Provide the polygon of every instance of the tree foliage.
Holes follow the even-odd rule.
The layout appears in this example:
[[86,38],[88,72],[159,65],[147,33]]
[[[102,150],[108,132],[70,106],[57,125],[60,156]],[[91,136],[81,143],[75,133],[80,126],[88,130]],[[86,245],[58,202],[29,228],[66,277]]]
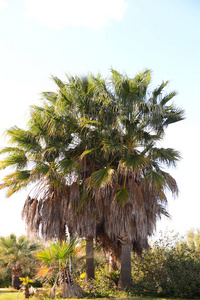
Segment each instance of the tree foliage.
[[12,234],[7,237],[0,237],[0,266],[3,274],[7,273],[11,276],[12,274],[12,286],[18,289],[20,284],[19,277],[22,277],[22,274],[26,275],[31,273],[36,266],[33,254],[34,255],[40,247],[40,243],[31,241],[25,236],[16,237],[16,235]]
[[198,249],[194,249],[188,244],[186,240],[177,235],[177,234],[164,233],[159,240],[153,243],[148,251],[144,251],[141,256],[134,255],[132,263],[133,273],[133,286],[134,292],[138,294],[155,296],[187,298],[191,299],[200,296],[200,286],[199,282],[200,264],[200,253]]
[[30,118],[26,131],[15,126],[6,131],[11,145],[1,150],[3,154],[8,154],[1,162],[1,169],[13,167],[15,171],[4,178],[1,188],[6,188],[9,196],[30,184],[35,184],[34,192],[28,197],[24,207],[23,214],[29,231],[33,233],[39,232],[40,228],[42,235],[46,238],[64,238],[67,226],[71,234],[78,234],[87,237],[96,237],[100,231],[111,240],[116,241],[124,236],[128,236],[129,241],[137,243],[142,248],[146,241],[148,235],[152,233],[155,227],[157,218],[163,214],[161,207],[167,203],[166,190],[170,190],[174,194],[178,194],[178,188],[175,180],[162,167],[175,165],[180,157],[179,153],[174,149],[158,147],[158,142],[162,141],[167,126],[184,119],[184,111],[171,102],[176,93],[172,92],[168,94],[163,91],[169,82],[164,82],[151,92],[148,90],[151,78],[151,70],[145,70],[131,78],[112,69],[110,79],[106,80],[99,75],[95,76],[91,74],[87,77],[67,76],[67,81],[63,82],[56,77],[52,77],[58,88],[57,92],[43,92],[43,104],[39,106],[32,106]]

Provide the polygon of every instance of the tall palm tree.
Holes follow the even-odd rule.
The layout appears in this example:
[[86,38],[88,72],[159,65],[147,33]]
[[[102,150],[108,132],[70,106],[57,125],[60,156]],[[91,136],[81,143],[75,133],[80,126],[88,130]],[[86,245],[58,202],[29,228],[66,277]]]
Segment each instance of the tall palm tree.
[[20,289],[19,288],[21,284],[19,277],[22,277],[22,273],[24,269],[26,269],[31,260],[35,259],[34,258],[33,253],[34,255],[39,248],[40,247],[38,243],[33,242],[29,240],[24,236],[21,236],[17,238],[14,234],[9,235],[11,236],[5,237],[0,237],[0,260],[3,265],[10,269],[11,269],[12,275],[12,287],[18,289]]
[[164,89],[168,82],[163,83],[151,93],[147,92],[152,72],[146,70],[132,78],[112,70],[111,81],[107,81],[100,76],[76,77],[68,77],[66,84],[57,78],[53,78],[59,88],[57,93],[44,93],[44,102],[42,106],[32,108],[30,121],[27,132],[17,128],[13,128],[7,132],[15,146],[1,150],[8,153],[8,157],[1,162],[1,167],[14,166],[16,172],[6,177],[2,186],[8,188],[9,195],[30,183],[37,183],[34,195],[28,198],[25,204],[23,213],[28,227],[32,232],[38,232],[41,224],[42,235],[47,238],[54,237],[63,238],[67,226],[71,235],[78,234],[86,238],[90,246],[88,251],[92,254],[92,241],[97,235],[105,246],[105,240],[109,241],[111,251],[116,248],[117,241],[122,240],[122,254],[126,244],[142,249],[147,243],[147,237],[152,234],[155,228],[157,218],[163,213],[163,205],[167,203],[166,192],[167,188],[175,195],[178,191],[176,181],[163,169],[161,165],[175,165],[179,158],[179,153],[172,149],[159,148],[157,144],[162,140],[167,126],[184,118],[182,110],[169,103],[176,93],[165,94]]
[[[105,194],[108,198],[111,209],[101,209],[104,213],[104,218],[103,233],[106,230],[109,239],[115,240],[115,245],[120,237],[122,241],[122,258],[126,257],[129,270],[128,274],[130,275],[130,255],[123,255],[123,250],[130,249],[130,243],[142,249],[147,242],[147,236],[152,234],[155,228],[157,218],[161,216],[163,212],[163,203],[166,204],[167,200],[165,192],[168,188],[173,194],[177,194],[178,190],[175,180],[166,172],[162,169],[162,165],[175,165],[179,158],[179,153],[172,149],[165,149],[156,147],[156,142],[162,140],[166,127],[170,124],[179,121],[183,119],[183,111],[168,103],[176,93],[173,92],[168,95],[162,96],[163,90],[167,83],[164,83],[150,94],[147,99],[147,89],[150,77],[148,72],[142,76],[138,75],[134,80],[113,71],[113,79],[115,94],[118,104],[121,108],[118,116],[121,129],[121,136],[103,140],[103,145],[104,149],[115,157],[111,166],[109,163],[100,170],[92,174],[94,182],[100,189],[98,190],[99,196],[105,204]],[[121,286],[130,285],[131,280],[121,278]]]

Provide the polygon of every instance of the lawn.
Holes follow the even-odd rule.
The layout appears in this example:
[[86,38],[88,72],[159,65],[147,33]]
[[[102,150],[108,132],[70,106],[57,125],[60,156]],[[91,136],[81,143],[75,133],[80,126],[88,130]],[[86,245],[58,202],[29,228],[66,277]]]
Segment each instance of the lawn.
[[[22,293],[17,297],[18,293],[0,293],[0,300],[12,300],[14,299],[23,300],[25,299]],[[129,297],[127,298],[114,298],[113,300],[146,300],[179,300],[178,298],[176,299],[169,298],[171,299],[165,298],[160,298],[142,297]],[[110,298],[99,298],[99,300],[110,300]],[[32,297],[29,299],[36,300],[38,299],[34,297]],[[92,299],[85,299],[88,300],[98,300],[98,298]],[[56,298],[53,300],[60,300],[60,298]],[[69,299],[72,300],[78,300],[76,299]],[[83,300],[85,298],[81,299]],[[46,297],[45,299],[47,299]],[[182,298],[181,300],[183,300]]]
[[23,294],[24,293],[20,293],[19,297],[18,294],[19,293],[0,293],[0,299],[3,300],[8,300],[17,299],[19,300],[24,299]]

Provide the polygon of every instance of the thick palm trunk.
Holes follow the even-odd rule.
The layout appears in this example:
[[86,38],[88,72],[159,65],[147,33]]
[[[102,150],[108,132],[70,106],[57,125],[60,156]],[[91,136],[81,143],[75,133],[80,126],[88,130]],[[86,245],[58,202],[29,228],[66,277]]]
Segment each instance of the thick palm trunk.
[[122,243],[121,252],[121,270],[120,275],[119,286],[122,288],[131,288],[132,284],[131,271],[131,245],[128,243]]
[[93,242],[93,238],[89,238],[87,239],[86,240],[86,279],[87,283],[90,279],[94,279],[94,255]]

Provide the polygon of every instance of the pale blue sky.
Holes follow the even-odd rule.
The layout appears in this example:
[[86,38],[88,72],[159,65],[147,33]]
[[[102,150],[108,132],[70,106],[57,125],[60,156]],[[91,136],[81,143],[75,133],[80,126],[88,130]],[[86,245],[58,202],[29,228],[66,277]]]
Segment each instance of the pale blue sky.
[[[144,68],[152,68],[152,86],[154,87],[164,80],[170,80],[169,90],[178,90],[175,102],[186,111],[186,120],[172,127],[167,131],[166,140],[166,146],[180,150],[183,157],[176,170],[169,170],[179,183],[180,195],[174,202],[169,196],[169,209],[172,215],[172,221],[163,220],[158,225],[158,229],[167,226],[183,233],[193,227],[200,227],[199,215],[200,207],[200,197],[198,191],[200,163],[198,157],[199,136],[200,124],[199,120],[200,104],[199,94],[200,46],[200,2],[196,0],[100,0],[0,0],[0,74],[1,96],[0,125],[0,147],[5,146],[5,141],[2,136],[5,129],[14,125],[25,126],[29,106],[38,102],[42,91],[56,89],[50,79],[51,74],[65,80],[65,73],[77,74],[100,73],[105,76],[109,76],[109,71],[111,67],[132,76]],[[28,190],[6,199],[4,191],[0,191],[0,235],[6,235],[12,232],[19,234],[24,233],[24,225],[21,220],[21,210]]]

